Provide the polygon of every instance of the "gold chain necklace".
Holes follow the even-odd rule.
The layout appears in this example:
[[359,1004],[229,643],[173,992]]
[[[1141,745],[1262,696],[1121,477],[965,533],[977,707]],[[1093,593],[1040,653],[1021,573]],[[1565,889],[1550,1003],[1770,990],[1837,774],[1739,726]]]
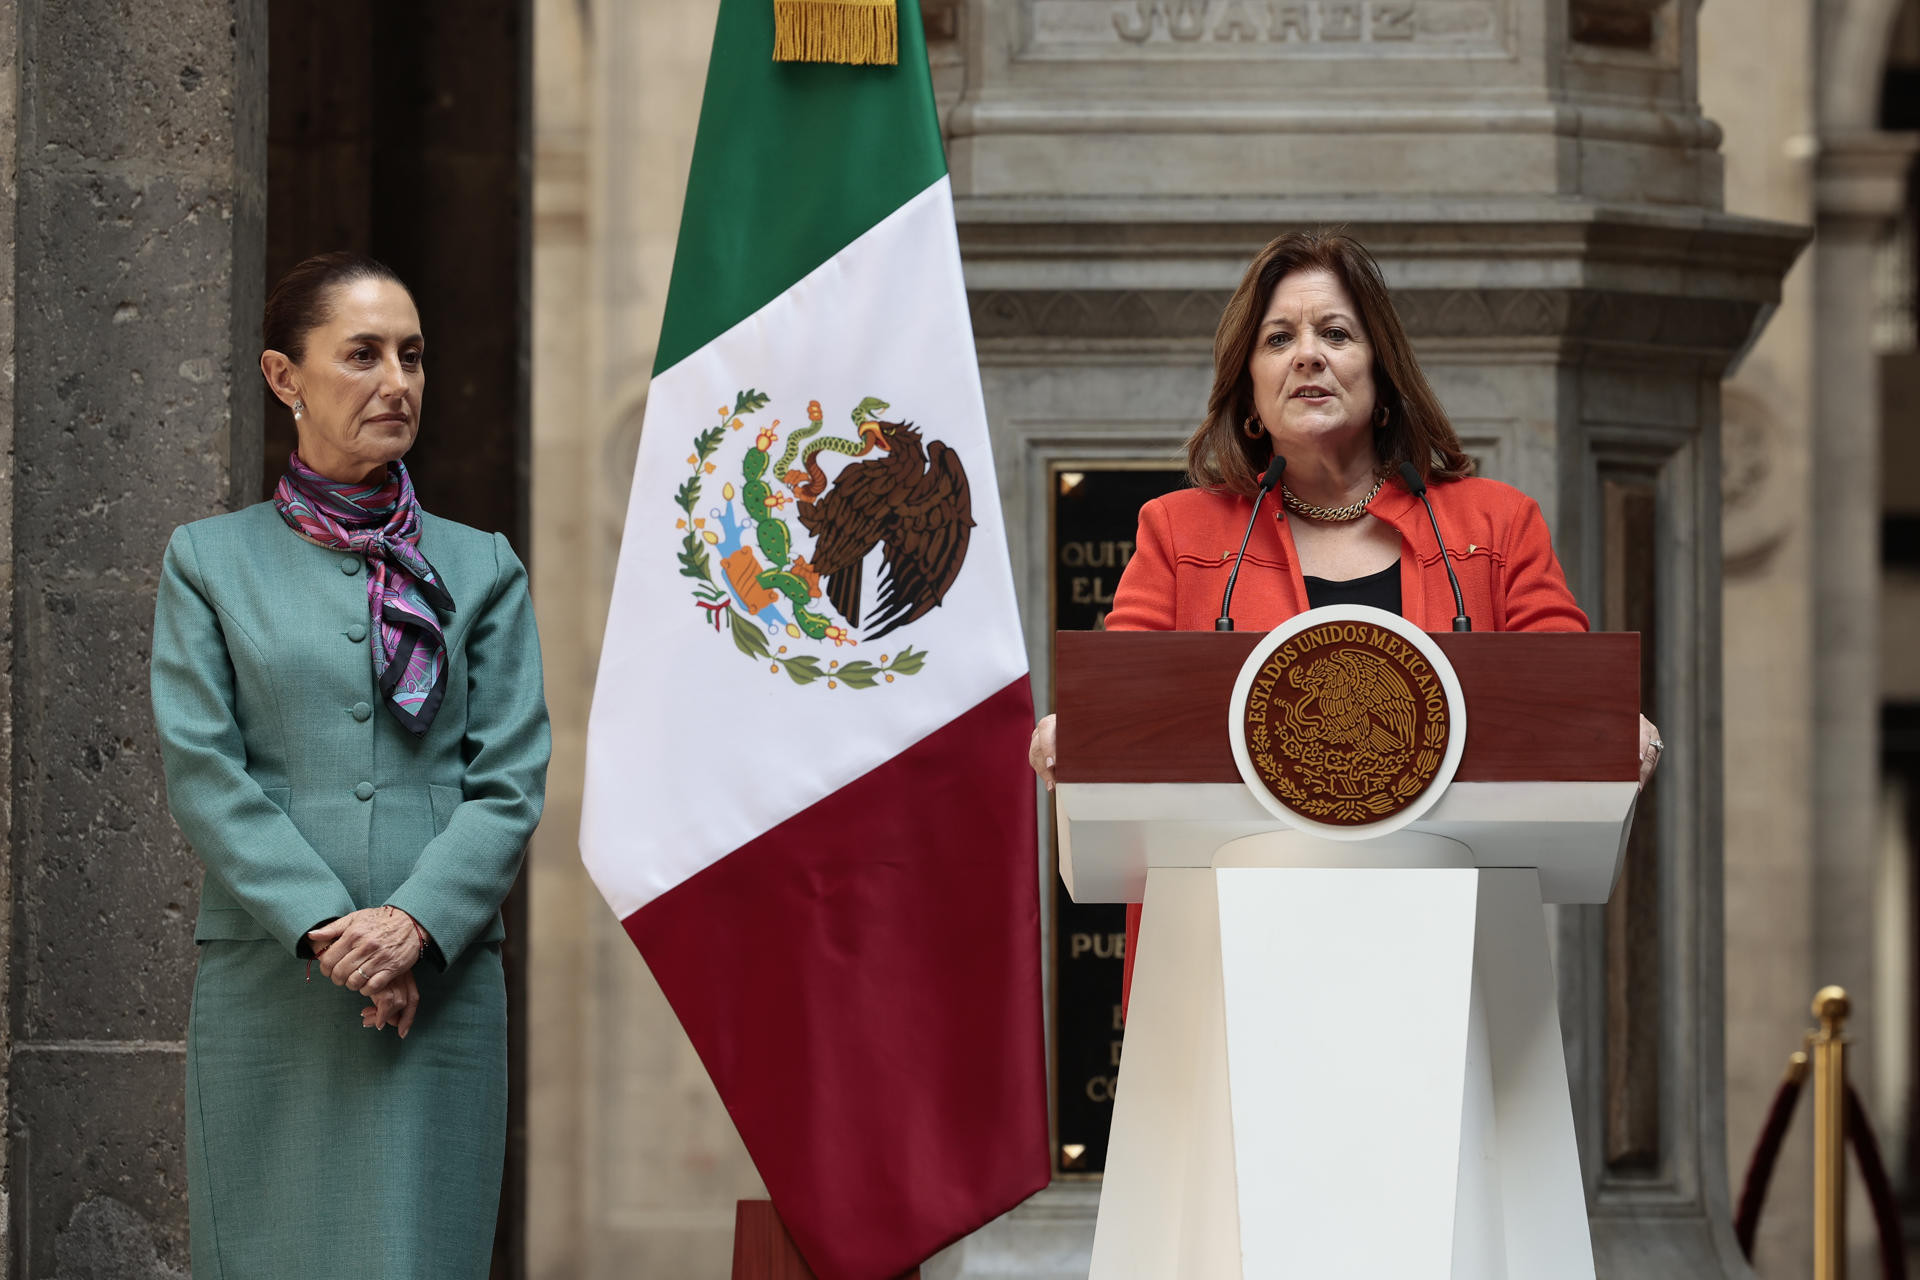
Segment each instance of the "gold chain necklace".
[[1300,499],[1283,483],[1281,487],[1283,502],[1286,508],[1302,516],[1325,521],[1342,522],[1355,520],[1366,514],[1368,506],[1384,486],[1385,477],[1381,476],[1364,497],[1348,505],[1332,508],[1320,506]]

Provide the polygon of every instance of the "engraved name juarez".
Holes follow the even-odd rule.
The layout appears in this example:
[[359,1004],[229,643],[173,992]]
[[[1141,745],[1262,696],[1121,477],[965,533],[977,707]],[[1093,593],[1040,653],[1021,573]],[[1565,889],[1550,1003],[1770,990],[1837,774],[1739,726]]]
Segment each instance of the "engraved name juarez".
[[1451,721],[1444,688],[1432,665],[1419,650],[1396,633],[1365,623],[1337,622],[1309,628],[1275,649],[1254,677],[1244,712],[1247,749],[1258,775],[1276,798],[1299,815],[1328,825],[1358,825],[1384,820],[1408,806],[1426,790],[1440,769]]

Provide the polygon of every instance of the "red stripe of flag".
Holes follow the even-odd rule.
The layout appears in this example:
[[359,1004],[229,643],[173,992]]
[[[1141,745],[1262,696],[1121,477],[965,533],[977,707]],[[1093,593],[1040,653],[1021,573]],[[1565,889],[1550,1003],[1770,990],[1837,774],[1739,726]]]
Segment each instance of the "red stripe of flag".
[[1033,782],[1023,751],[1033,722],[1028,680],[1023,676],[943,728],[652,902],[624,921],[699,1052],[799,1249],[822,1280],[890,1280],[1032,1195],[1049,1182]]

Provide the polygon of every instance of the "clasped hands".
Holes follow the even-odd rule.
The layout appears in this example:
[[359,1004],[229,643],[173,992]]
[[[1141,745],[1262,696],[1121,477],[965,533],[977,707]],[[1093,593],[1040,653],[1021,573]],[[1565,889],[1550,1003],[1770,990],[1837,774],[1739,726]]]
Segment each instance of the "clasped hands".
[[420,995],[412,970],[421,955],[424,933],[408,913],[390,905],[358,910],[313,929],[307,937],[323,974],[336,985],[361,993],[374,1003],[362,1011],[363,1026],[374,1029],[394,1026],[402,1040],[407,1036],[417,1013]]

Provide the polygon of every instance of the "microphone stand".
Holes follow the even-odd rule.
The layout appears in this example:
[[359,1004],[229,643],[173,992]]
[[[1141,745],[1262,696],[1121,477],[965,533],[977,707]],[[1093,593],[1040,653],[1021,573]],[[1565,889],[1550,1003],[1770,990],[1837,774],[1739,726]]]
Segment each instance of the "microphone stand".
[[1287,464],[1285,457],[1276,454],[1263,476],[1254,500],[1253,509],[1239,550],[1224,591],[1220,617],[1215,622],[1215,632],[1230,632],[1235,629],[1230,613],[1230,602],[1235,588],[1243,557],[1265,496],[1279,483]]
[[1398,472],[1406,487],[1421,500],[1427,511],[1440,549],[1441,562],[1446,571],[1456,603],[1457,614],[1452,621],[1452,631],[1457,632],[1472,632],[1472,623],[1466,613],[1463,595],[1432,505],[1427,496],[1427,486],[1412,462],[1399,463]]

